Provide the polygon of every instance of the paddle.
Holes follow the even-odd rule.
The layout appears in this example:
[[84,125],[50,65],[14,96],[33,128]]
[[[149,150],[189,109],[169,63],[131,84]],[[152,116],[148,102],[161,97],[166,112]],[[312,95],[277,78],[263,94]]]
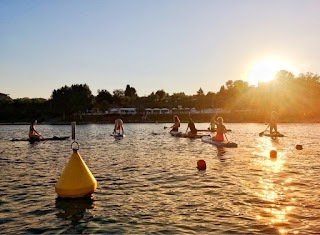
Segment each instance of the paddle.
[[226,132],[224,132],[224,135],[227,141],[228,143],[229,141],[227,137]]
[[264,132],[269,128],[269,124],[266,129],[262,132],[259,133],[260,138],[262,135],[263,137]]
[[38,135],[41,139],[45,139],[40,133],[35,130],[34,129],[35,133],[39,134]]

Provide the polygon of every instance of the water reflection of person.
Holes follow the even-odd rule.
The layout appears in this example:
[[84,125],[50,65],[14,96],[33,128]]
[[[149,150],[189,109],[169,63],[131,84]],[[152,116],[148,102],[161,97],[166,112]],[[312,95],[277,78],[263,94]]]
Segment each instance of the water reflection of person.
[[218,146],[217,145],[217,149],[218,151],[217,156],[223,156],[224,155],[226,151],[225,151],[224,147]]
[[[79,221],[83,219],[86,213],[87,209],[93,209],[94,207],[94,199],[90,197],[80,198],[62,198],[58,197],[57,199],[56,197],[56,206],[59,210],[59,212],[55,215],[59,218],[61,218],[65,220],[70,220],[71,222],[72,227],[67,228],[73,233],[83,233],[83,231],[79,231],[79,229],[83,230],[86,228],[83,226],[75,228],[76,226],[80,224],[81,223]],[[81,222],[82,225],[84,223],[82,222]]]

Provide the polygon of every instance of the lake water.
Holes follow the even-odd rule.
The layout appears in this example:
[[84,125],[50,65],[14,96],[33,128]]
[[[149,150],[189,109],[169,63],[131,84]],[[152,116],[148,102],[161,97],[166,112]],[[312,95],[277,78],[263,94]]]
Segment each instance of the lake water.
[[[55,190],[55,184],[72,153],[70,146],[73,140],[43,142],[31,144],[27,142],[10,142],[11,138],[27,137],[28,125],[0,125],[0,166],[1,174],[0,219],[1,233],[97,233],[136,234],[146,233],[167,234],[230,234],[302,234],[320,233],[320,149],[319,144],[320,124],[279,124],[278,129],[287,136],[273,141],[267,137],[259,137],[258,133],[267,127],[263,124],[240,124],[226,123],[227,128],[233,130],[226,135],[228,139],[238,143],[238,148],[225,148],[223,153],[214,146],[204,143],[199,139],[189,139],[172,137],[164,127],[173,124],[125,124],[126,139],[115,140],[110,135],[114,125],[80,125],[76,127],[76,139],[80,146],[79,152],[98,182],[98,187],[91,199],[58,199]],[[46,137],[71,135],[71,126],[47,125],[38,125],[37,129]],[[207,171],[198,171],[196,167],[199,159],[206,160]],[[270,161],[269,152],[273,149],[279,153],[276,161]],[[207,129],[208,124],[196,123],[197,129]],[[296,144],[301,144],[304,150],[296,150]],[[186,130],[185,122],[181,129]]]

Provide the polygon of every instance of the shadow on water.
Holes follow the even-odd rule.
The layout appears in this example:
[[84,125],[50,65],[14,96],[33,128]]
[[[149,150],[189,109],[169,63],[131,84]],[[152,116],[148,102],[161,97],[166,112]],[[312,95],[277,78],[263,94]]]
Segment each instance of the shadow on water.
[[217,146],[217,155],[219,158],[219,160],[223,162],[224,160],[225,162],[225,158],[223,157],[226,152],[224,147]]
[[89,214],[87,210],[92,209],[95,207],[94,203],[94,199],[90,197],[84,198],[58,198],[60,197],[56,198],[56,208],[60,210],[59,211],[56,215],[57,217],[62,219],[71,221],[71,225],[62,233],[72,234],[79,233],[83,233],[86,229],[86,225],[88,221],[93,217]]

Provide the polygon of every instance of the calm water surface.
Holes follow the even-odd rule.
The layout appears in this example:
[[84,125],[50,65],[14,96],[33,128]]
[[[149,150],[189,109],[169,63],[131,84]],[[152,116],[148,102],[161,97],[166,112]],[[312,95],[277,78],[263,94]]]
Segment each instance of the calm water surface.
[[[32,144],[25,142],[11,142],[10,139],[25,137],[28,133],[28,126],[20,125],[0,125],[0,171],[1,176],[0,219],[1,233],[107,233],[206,234],[234,233],[239,234],[311,234],[320,233],[320,173],[320,153],[319,142],[320,124],[280,124],[278,129],[287,136],[274,141],[267,137],[259,137],[258,133],[267,127],[262,124],[226,124],[233,131],[227,134],[228,139],[238,143],[238,148],[219,150],[214,146],[202,142],[198,139],[188,139],[171,137],[165,127],[173,124],[125,124],[126,138],[119,141],[110,136],[114,125],[85,125],[76,127],[76,138],[80,145],[79,152],[98,182],[98,187],[91,199],[58,199],[55,190],[55,184],[72,153],[70,148],[71,140],[63,141],[51,141]],[[38,125],[38,130],[46,137],[71,135],[71,126]],[[207,171],[197,171],[196,166],[199,159],[205,160],[207,164]],[[278,151],[278,159],[274,161],[269,160],[269,152],[273,149]],[[200,129],[206,129],[209,125],[199,123],[195,125]],[[297,144],[303,145],[303,150],[295,150]],[[186,130],[186,124],[182,124],[182,130]]]

